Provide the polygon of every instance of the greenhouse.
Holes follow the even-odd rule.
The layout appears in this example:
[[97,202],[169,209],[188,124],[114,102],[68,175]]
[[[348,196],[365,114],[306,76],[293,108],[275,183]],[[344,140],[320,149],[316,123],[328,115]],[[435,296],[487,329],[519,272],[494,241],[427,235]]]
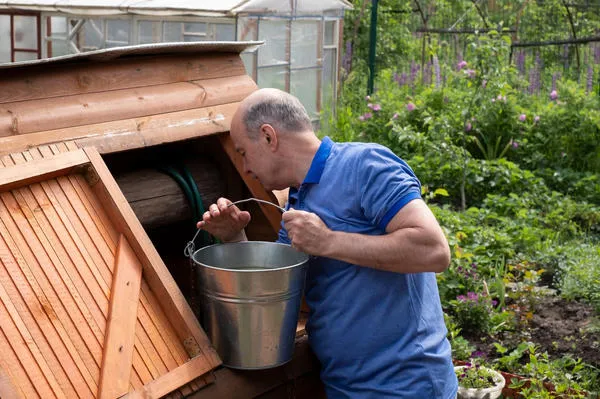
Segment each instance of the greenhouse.
[[143,1],[119,0],[68,0],[60,1],[38,0],[0,0],[0,63],[47,58],[106,48],[152,43],[175,42],[257,40],[266,42],[259,49],[242,55],[248,73],[260,87],[276,87],[294,94],[300,98],[315,119],[322,108],[331,107],[332,95],[336,89],[340,51],[339,46],[344,10],[352,7],[344,0],[282,2],[255,0],[251,1],[229,0],[216,2],[212,1],[150,0]]

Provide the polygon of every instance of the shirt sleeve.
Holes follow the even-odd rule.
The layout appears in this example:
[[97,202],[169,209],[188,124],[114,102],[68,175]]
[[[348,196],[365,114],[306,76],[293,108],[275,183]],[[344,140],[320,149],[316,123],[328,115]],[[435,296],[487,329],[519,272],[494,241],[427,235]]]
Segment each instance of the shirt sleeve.
[[391,220],[404,205],[413,200],[421,198],[421,185],[411,168],[391,151],[385,147],[377,146],[369,149],[358,161],[356,189],[360,196],[360,203],[363,214],[372,223],[384,231]]

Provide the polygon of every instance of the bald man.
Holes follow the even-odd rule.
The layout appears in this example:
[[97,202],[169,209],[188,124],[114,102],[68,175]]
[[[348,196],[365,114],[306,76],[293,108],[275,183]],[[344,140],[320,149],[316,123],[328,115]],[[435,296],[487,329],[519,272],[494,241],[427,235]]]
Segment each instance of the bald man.
[[[335,143],[326,136],[322,141],[315,135],[306,110],[295,96],[276,89],[261,89],[248,96],[240,105],[232,120],[231,136],[237,152],[243,156],[245,172],[255,177],[269,190],[290,189],[278,241],[311,255],[305,295],[311,313],[306,328],[311,346],[321,363],[321,376],[329,398],[455,398],[457,387],[435,274],[446,269],[451,261],[448,243],[436,219],[422,199],[420,182],[406,163],[383,146],[363,143]],[[244,230],[252,215],[230,204],[228,199],[220,198],[204,215],[197,225],[227,243],[247,240]]]

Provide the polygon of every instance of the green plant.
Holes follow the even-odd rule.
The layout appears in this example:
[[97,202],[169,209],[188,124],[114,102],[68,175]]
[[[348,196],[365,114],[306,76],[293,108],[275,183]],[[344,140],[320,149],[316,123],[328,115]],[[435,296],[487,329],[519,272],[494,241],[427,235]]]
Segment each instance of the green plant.
[[460,387],[465,388],[490,388],[498,385],[503,380],[498,378],[498,373],[476,362],[472,361],[467,363],[463,366],[455,367],[455,372]]

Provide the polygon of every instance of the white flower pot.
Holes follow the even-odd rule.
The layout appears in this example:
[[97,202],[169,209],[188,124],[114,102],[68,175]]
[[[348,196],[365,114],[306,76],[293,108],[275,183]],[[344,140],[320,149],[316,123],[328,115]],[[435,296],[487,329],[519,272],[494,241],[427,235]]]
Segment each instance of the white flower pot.
[[[457,395],[457,399],[495,399],[500,397],[503,388],[505,384],[505,380],[503,376],[497,371],[485,368],[493,375],[494,382],[497,384],[495,386],[488,388],[465,388],[460,386],[460,380]],[[456,366],[454,370],[459,370],[465,368],[465,366]]]

